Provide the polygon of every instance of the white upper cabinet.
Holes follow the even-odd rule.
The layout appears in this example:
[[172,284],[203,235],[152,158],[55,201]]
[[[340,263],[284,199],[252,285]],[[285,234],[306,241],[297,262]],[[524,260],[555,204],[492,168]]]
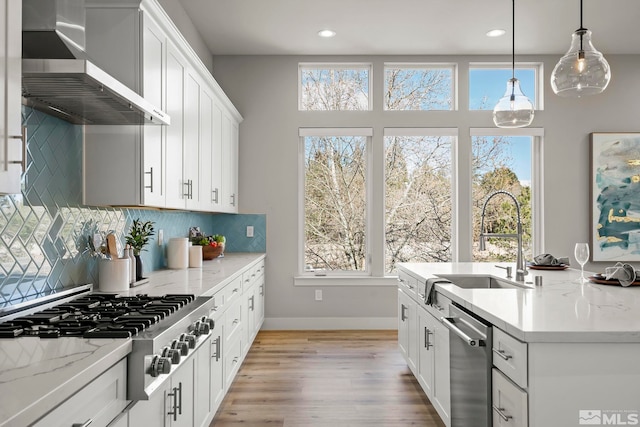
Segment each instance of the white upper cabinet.
[[167,54],[166,112],[171,118],[171,125],[166,127],[166,181],[167,185],[166,194],[166,208],[185,208],[185,196],[186,192],[182,175],[183,167],[182,159],[184,123],[183,113],[185,92],[184,87],[186,68],[185,60],[173,45],[169,44]]
[[[160,29],[149,19],[144,19],[143,24],[143,96],[154,105],[164,107],[166,103],[164,93],[166,66],[166,53],[165,49],[166,43],[166,38]],[[164,128],[160,126],[143,126],[143,149],[142,153],[143,169],[143,195],[142,204],[154,206],[165,206],[164,160],[163,137]]]
[[225,114],[222,119],[222,162],[221,166],[222,182],[221,198],[222,202],[222,212],[238,213],[238,155],[239,131],[238,124],[229,116]]
[[21,133],[21,40],[22,1],[0,0],[0,55],[0,99],[4,102],[0,102],[0,194],[16,194],[21,192],[21,175],[26,166],[26,137]]
[[96,64],[169,114],[171,124],[167,126],[85,126],[84,202],[88,205],[148,206],[199,211],[237,212],[237,152],[238,127],[242,117],[156,1],[125,0],[110,2],[99,0],[87,0],[87,52]]

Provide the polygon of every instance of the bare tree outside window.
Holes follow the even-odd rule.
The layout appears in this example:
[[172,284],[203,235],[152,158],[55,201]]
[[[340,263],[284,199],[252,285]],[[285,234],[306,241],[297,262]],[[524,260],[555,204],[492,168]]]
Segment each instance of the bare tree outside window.
[[322,68],[300,67],[300,74],[301,83],[300,90],[300,110],[369,110],[369,68]]
[[385,71],[384,106],[386,110],[452,110],[454,105],[453,92],[453,68],[434,68],[400,67],[386,66]]
[[366,263],[366,137],[339,137],[328,136],[324,137],[304,137],[305,167],[304,187],[305,191],[304,213],[305,217],[305,263],[308,271],[318,269],[348,271],[366,271]]
[[397,262],[444,262],[451,261],[451,229],[452,207],[451,166],[451,153],[453,137],[395,137],[385,137],[385,238],[386,242],[385,263],[385,271],[392,272]]

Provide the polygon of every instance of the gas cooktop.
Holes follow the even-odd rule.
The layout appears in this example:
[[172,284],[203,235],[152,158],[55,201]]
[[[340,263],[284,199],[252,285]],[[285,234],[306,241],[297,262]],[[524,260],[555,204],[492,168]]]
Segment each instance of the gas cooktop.
[[112,294],[93,293],[85,295],[40,311],[11,319],[0,324],[0,338],[12,338],[26,336],[36,336],[42,338],[55,338],[63,336],[73,336],[85,338],[130,338],[135,336],[196,300],[194,295],[172,294],[161,296],[138,295],[134,296],[120,296]]

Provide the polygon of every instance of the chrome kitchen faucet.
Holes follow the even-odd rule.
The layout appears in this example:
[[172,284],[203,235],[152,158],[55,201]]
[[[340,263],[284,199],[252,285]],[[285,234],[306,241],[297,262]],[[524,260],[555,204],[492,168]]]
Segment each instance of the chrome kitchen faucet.
[[[519,203],[513,194],[504,190],[499,190],[490,194],[485,201],[482,211],[481,218],[481,224],[479,242],[479,249],[483,252],[486,248],[486,238],[490,237],[507,238],[516,238],[518,247],[517,249],[516,270],[516,281],[524,281],[524,277],[529,273],[526,269],[523,252],[522,233],[522,227]],[[503,194],[511,198],[516,207],[517,215],[517,233],[484,233],[484,227],[485,211],[488,203],[494,196]]]

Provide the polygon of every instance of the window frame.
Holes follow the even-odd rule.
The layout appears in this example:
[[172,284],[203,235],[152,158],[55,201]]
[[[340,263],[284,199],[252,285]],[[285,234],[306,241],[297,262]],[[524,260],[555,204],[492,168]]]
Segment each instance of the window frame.
[[386,93],[386,74],[387,68],[414,69],[450,69],[452,72],[452,89],[451,87],[452,104],[451,109],[443,110],[391,110],[387,109],[383,102],[383,111],[388,112],[392,111],[397,112],[414,112],[418,111],[422,112],[433,111],[458,111],[459,102],[458,99],[459,90],[458,73],[458,64],[445,62],[438,63],[428,62],[383,62],[383,84],[382,93]]
[[[298,65],[297,79],[298,99],[298,112],[311,112],[315,113],[328,112],[356,112],[361,111],[369,112],[373,111],[373,64],[369,62],[299,62]],[[309,110],[303,109],[302,96],[302,71],[305,69],[325,69],[348,70],[368,70],[368,85],[367,89],[368,93],[368,105],[366,110]]]
[[[544,64],[541,62],[515,62],[515,69],[533,69],[535,73],[534,82],[534,86],[535,96],[533,100],[534,102],[534,110],[540,111],[544,110]],[[478,69],[511,70],[512,66],[511,62],[470,62],[468,65],[468,75],[469,80],[472,69]],[[469,104],[469,95],[471,91],[471,81],[467,82],[468,91],[467,102]],[[488,110],[471,109],[468,105],[469,111],[492,111]],[[501,97],[504,92],[501,92],[500,95]]]
[[[372,146],[373,128],[358,127],[338,128],[301,127],[298,132],[299,136],[298,149],[298,277],[372,277],[372,240],[373,236],[372,217],[373,209],[371,201],[373,193],[372,172],[373,167]],[[339,136],[366,137],[365,148],[365,165],[366,169],[365,178],[365,196],[366,200],[365,215],[365,235],[366,267],[364,271],[331,270],[305,271],[305,264],[305,137],[335,137]]]

